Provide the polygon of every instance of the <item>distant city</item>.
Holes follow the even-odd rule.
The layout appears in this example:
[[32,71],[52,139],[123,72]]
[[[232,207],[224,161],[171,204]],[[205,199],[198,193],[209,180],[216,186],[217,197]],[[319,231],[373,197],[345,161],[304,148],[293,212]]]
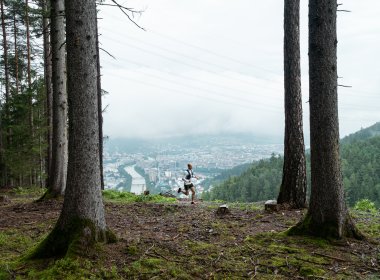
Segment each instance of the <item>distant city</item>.
[[194,173],[202,178],[196,182],[197,192],[201,193],[204,189],[202,183],[205,179],[214,177],[224,170],[269,157],[273,154],[283,154],[283,144],[251,144],[249,137],[226,136],[220,137],[213,137],[205,137],[180,141],[178,139],[161,141],[141,142],[134,142],[128,146],[127,139],[124,143],[121,139],[116,142],[106,143],[104,155],[104,172],[105,188],[132,192],[136,194],[140,194],[147,190],[153,193],[165,193],[167,192],[175,194],[178,188],[183,185],[182,177],[184,177],[188,162],[193,164]]

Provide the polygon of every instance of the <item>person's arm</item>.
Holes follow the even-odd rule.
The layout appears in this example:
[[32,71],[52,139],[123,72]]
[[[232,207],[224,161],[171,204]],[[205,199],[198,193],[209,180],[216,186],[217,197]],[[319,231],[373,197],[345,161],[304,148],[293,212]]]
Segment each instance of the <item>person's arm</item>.
[[193,172],[192,175],[192,177],[197,179],[198,180],[201,178],[193,173],[195,172]]

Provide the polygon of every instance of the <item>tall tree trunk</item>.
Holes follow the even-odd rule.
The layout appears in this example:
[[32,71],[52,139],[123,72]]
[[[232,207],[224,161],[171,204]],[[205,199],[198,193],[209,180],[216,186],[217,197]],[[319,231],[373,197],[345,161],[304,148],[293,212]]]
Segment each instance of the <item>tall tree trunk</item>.
[[6,173],[4,158],[4,154],[3,137],[3,127],[2,122],[3,118],[1,110],[0,113],[0,188],[5,186],[6,184],[5,172]]
[[31,57],[30,36],[29,15],[29,7],[28,0],[25,0],[25,17],[26,33],[26,37],[27,57],[27,71],[28,91],[29,96],[30,94],[29,101],[29,124],[32,137],[34,137],[33,122],[33,96],[31,90],[32,90],[31,71]]
[[96,35],[97,33],[96,40],[97,62],[97,88],[98,106],[99,128],[99,141],[100,167],[101,185],[101,189],[104,190],[104,185],[103,166],[103,120],[102,111],[103,113],[102,106],[102,98],[101,77],[100,57],[99,50],[99,44],[98,23],[98,19],[96,16]]
[[19,92],[19,77],[18,62],[18,52],[17,37],[17,33],[16,16],[16,11],[14,11],[13,18],[14,37],[14,43],[15,61],[15,69],[16,85],[16,89],[15,93],[18,94]]
[[306,208],[306,164],[303,131],[302,108],[301,81],[300,58],[299,21],[300,0],[284,0],[284,76],[285,98],[285,129],[284,152],[284,159],[282,183],[277,201],[280,204],[286,204],[293,208]]
[[349,214],[345,202],[340,163],[339,144],[338,104],[337,95],[337,45],[336,20],[337,0],[309,0],[309,78],[310,94],[309,98],[310,108],[311,170],[311,194],[309,210],[304,221],[291,230],[295,233],[299,231],[314,235],[337,238],[350,237],[361,238],[363,237],[355,227]]
[[49,181],[52,159],[52,147],[53,135],[52,112],[53,103],[52,88],[52,60],[50,42],[50,27],[49,19],[50,9],[49,0],[43,0],[41,4],[43,11],[43,33],[44,55],[44,75],[45,79],[46,101],[47,129],[47,142],[46,165],[46,169],[45,173],[47,174],[46,185],[49,186]]
[[[1,17],[3,41],[3,53],[5,84],[5,118],[8,119],[9,117],[9,100],[10,96],[9,79],[8,56],[8,46],[6,28],[5,22],[4,5],[4,0],[0,0]],[[7,126],[6,133],[6,139],[5,146],[3,142],[3,149],[4,149],[10,145],[11,139],[10,141],[11,133],[9,126]],[[8,176],[8,170],[6,166],[7,165],[4,165],[3,176],[4,176],[5,184],[8,184],[9,179]]]
[[[4,63],[5,93],[5,98],[6,108],[9,108],[8,107],[9,103],[9,94],[10,90],[9,89],[9,77],[8,58],[8,46],[6,28],[5,20],[4,7],[4,0],[0,0],[1,16],[2,25],[3,47],[3,57]],[[8,114],[7,110],[8,109],[6,109],[6,113]]]
[[68,149],[67,140],[68,142],[67,131],[67,109],[66,64],[65,37],[64,14],[64,0],[51,0],[51,34],[52,56],[52,75],[53,97],[53,129],[52,152],[52,160],[49,178],[48,192],[50,197],[56,197],[64,194],[66,183],[67,171]]
[[48,237],[41,244],[31,256],[37,258],[49,257],[66,254],[69,249],[71,253],[80,253],[91,248],[96,241],[105,241],[110,237],[107,233],[100,183],[99,136],[97,87],[96,36],[96,7],[95,0],[66,0],[67,44],[68,95],[69,105],[69,156],[67,184],[62,212],[55,227]]

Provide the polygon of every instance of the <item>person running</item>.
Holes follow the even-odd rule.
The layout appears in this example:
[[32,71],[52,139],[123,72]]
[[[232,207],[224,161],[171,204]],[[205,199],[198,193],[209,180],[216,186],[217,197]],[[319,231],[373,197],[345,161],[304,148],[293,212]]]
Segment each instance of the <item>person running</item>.
[[190,190],[192,194],[191,199],[191,204],[195,204],[195,187],[193,183],[192,182],[192,178],[194,178],[198,179],[198,177],[194,175],[192,168],[192,164],[189,163],[187,166],[188,166],[188,169],[186,171],[185,176],[182,180],[184,181],[184,190],[181,188],[178,189],[178,193],[182,193],[186,195],[189,195],[189,190]]

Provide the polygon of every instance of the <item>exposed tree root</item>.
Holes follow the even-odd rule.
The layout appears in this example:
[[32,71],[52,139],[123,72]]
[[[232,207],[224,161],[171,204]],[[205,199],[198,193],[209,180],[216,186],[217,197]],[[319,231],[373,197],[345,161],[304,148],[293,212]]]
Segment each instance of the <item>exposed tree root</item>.
[[334,223],[328,222],[323,223],[323,224],[315,222],[310,214],[307,214],[305,218],[296,225],[289,229],[287,232],[288,235],[309,235],[329,239],[334,239],[353,238],[359,240],[365,240],[366,238],[356,227],[352,221],[350,216],[348,215],[341,231],[338,226],[338,225]]
[[55,257],[59,257],[81,255],[91,255],[95,250],[95,244],[100,243],[112,243],[117,241],[116,237],[109,229],[103,230],[95,226],[93,222],[89,220],[76,218],[72,220],[69,224],[64,227],[60,227],[60,222],[58,221],[55,227],[49,235],[29,254],[24,259],[39,259]]
[[48,189],[42,196],[35,201],[36,202],[41,202],[45,200],[54,199],[58,199],[63,197],[64,196],[59,193],[51,191],[53,190]]

